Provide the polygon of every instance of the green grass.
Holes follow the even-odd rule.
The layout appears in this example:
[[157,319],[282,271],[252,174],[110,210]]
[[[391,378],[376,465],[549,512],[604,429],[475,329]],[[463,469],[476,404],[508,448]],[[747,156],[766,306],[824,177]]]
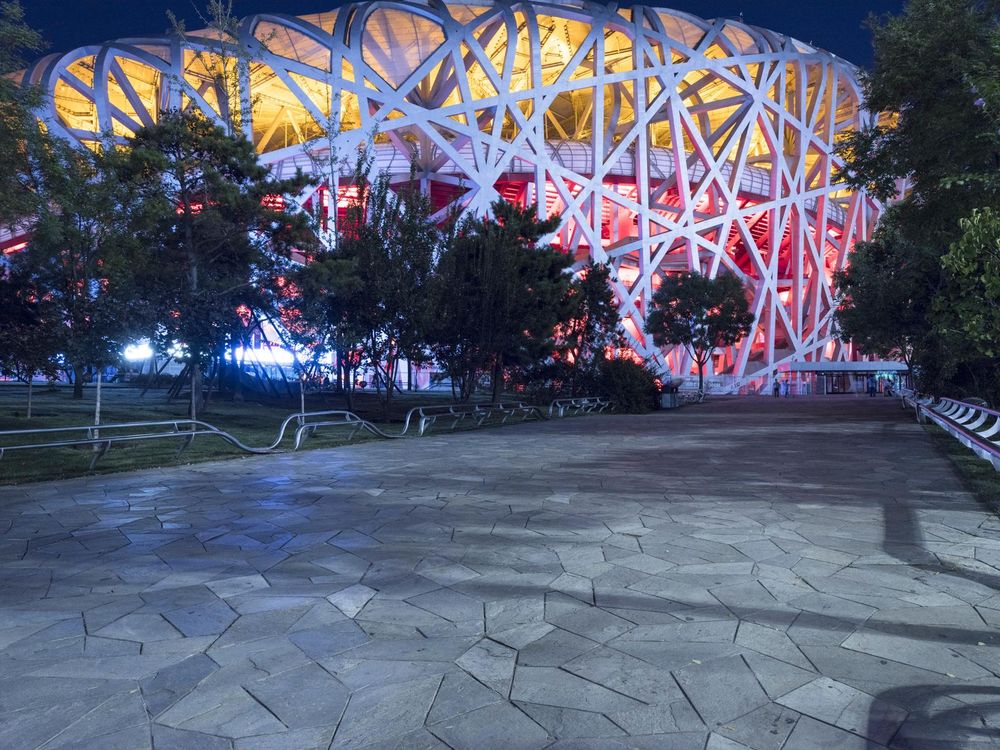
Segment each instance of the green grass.
[[937,449],[951,461],[965,488],[983,502],[995,513],[1000,515],[1000,472],[996,471],[990,463],[980,458],[942,429],[932,424],[925,425]]
[[[32,419],[25,419],[27,388],[21,384],[1,383],[0,388],[0,431],[36,428],[92,425],[94,420],[95,388],[87,385],[83,400],[73,400],[71,387],[63,386],[52,389],[37,384],[34,388]],[[244,459],[250,456],[219,438],[199,435],[190,447],[178,454],[181,440],[161,439],[114,445],[99,460],[93,473],[108,473],[155,467],[176,466],[221,459]],[[290,414],[299,410],[298,398],[271,404],[213,399],[199,419],[233,435],[249,447],[269,446],[276,437],[281,422]],[[66,478],[89,474],[93,450],[89,445],[73,448],[57,448],[9,452],[0,459],[0,485]],[[102,390],[102,424],[187,418],[188,408],[187,400],[168,401],[164,390],[150,390],[142,397],[140,387],[107,384]],[[356,393],[353,411],[391,433],[400,431],[406,411],[417,405],[452,403],[450,393],[421,391],[396,395],[388,418],[384,417],[376,397],[370,393]],[[349,433],[347,429],[329,429],[318,432],[304,443],[304,449],[328,448],[346,444]],[[347,409],[343,398],[332,394],[309,394],[306,404],[307,411]],[[9,445],[15,442],[41,442],[59,439],[65,436],[37,436],[21,440],[0,439],[0,444]],[[294,430],[289,429],[280,449],[292,449]],[[370,433],[360,432],[351,442],[375,439]],[[458,432],[476,428],[469,422],[460,426]]]
[[[95,390],[89,385],[85,390],[83,400],[73,400],[71,388],[62,387],[52,390],[35,385],[32,418],[26,420],[26,386],[3,383],[0,387],[0,430],[9,430],[93,424]],[[183,465],[211,460],[245,458],[246,454],[219,438],[199,436],[188,449],[178,455],[179,440],[154,440],[112,446],[96,465],[95,474],[154,467]],[[199,418],[231,434],[249,446],[267,446],[274,440],[282,420],[299,407],[297,403],[266,405],[257,403],[215,400]],[[87,474],[93,453],[91,447],[81,447],[9,452],[0,459],[0,485],[70,477]],[[102,391],[101,423],[169,420],[187,417],[187,402],[179,400],[168,401],[163,390],[151,390],[142,398],[140,389],[126,386],[105,386]],[[310,448],[327,448],[347,443],[348,430],[320,431],[304,444]],[[325,402],[318,396],[308,399],[307,410],[344,409],[342,401],[329,398]],[[364,397],[360,405],[368,417],[374,417],[379,409]],[[288,430],[282,448],[291,448],[293,430]],[[361,432],[353,441],[372,439]],[[45,440],[37,436],[32,442]]]

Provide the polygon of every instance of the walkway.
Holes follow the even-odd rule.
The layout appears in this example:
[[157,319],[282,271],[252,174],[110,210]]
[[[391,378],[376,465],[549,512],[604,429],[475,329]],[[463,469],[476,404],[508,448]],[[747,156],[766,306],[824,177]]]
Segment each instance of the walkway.
[[52,748],[250,750],[325,748],[566,748],[738,749],[977,748],[1000,744],[1000,522],[973,502],[923,433],[893,401],[833,399],[723,401],[645,417],[595,417],[428,438],[0,490],[0,748]]

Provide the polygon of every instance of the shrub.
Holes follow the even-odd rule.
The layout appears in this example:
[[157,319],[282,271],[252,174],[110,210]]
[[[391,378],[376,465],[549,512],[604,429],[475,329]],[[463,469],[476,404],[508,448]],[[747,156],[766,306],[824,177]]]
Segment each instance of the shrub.
[[649,363],[640,363],[627,359],[606,359],[599,362],[598,371],[601,394],[613,400],[617,411],[628,413],[645,413],[656,407],[660,390],[658,376],[654,368]]

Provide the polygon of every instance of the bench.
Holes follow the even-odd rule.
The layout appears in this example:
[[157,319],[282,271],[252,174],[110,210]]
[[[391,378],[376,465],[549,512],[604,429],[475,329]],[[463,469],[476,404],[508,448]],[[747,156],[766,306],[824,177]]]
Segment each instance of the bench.
[[996,470],[1000,472],[1000,440],[995,439],[1000,433],[1000,411],[994,410],[979,401],[963,401],[947,398],[943,398],[936,402],[914,401],[918,420],[922,422],[931,421],[953,436],[980,457],[990,462]]
[[[198,420],[183,419],[179,420],[121,423],[111,423],[103,425],[77,426],[0,431],[0,460],[8,452],[48,448],[81,447],[92,446],[94,450],[90,465],[92,471],[99,459],[105,455],[112,445],[167,439],[181,439],[181,444],[177,451],[178,455],[192,444],[196,436],[207,436],[221,439],[245,452],[259,454],[270,453],[273,447],[257,448],[247,446],[230,434],[212,425]],[[41,437],[41,442],[20,442],[36,436]]]
[[568,416],[576,416],[584,414],[601,413],[612,406],[610,399],[599,397],[579,397],[573,398],[556,399],[549,405],[548,414],[550,418],[554,417],[561,418]]

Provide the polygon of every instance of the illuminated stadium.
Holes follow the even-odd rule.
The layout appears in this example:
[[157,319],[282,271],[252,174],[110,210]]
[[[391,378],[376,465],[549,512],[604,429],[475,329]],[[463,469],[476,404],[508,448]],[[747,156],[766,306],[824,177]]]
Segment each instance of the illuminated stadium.
[[298,168],[319,172],[320,184],[295,200],[331,224],[351,188],[337,159],[374,138],[376,165],[401,182],[411,180],[411,165],[442,216],[453,207],[484,213],[496,198],[531,204],[563,218],[553,241],[582,264],[591,258],[610,264],[626,330],[636,351],[679,374],[692,372],[683,351],[661,352],[642,332],[643,316],[662,275],[687,269],[738,275],[752,292],[756,326],[745,342],[718,352],[712,364],[715,388],[732,389],[795,362],[848,360],[853,353],[834,336],[831,275],[846,264],[854,242],[869,237],[879,212],[875,201],[837,185],[834,147],[843,133],[866,124],[855,68],[834,56],[779,34],[731,20],[705,21],[682,13],[640,6],[623,9],[587,3],[441,4],[371,2],[304,17],[261,14],[241,20],[237,39],[221,41],[215,32],[189,32],[182,37],[125,39],[39,60],[24,76],[49,94],[44,116],[50,129],[87,145],[108,133],[123,139],[170,108],[195,108],[222,123],[238,122],[264,159],[282,174]]

